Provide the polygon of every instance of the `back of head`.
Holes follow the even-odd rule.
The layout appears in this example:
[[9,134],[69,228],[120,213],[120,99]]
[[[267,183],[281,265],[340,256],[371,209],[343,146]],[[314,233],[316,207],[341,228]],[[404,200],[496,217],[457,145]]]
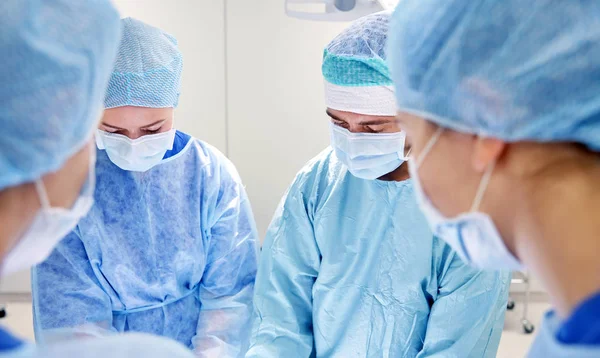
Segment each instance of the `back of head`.
[[126,106],[134,106],[152,108],[161,108],[176,107],[178,103],[183,62],[182,55],[177,46],[177,42],[175,38],[159,29],[132,18],[121,19],[123,34],[119,50],[104,102],[105,108],[112,108]]
[[322,68],[325,84],[326,105],[330,108],[343,111],[372,115],[383,115],[390,116],[395,114],[396,109],[392,86],[392,82],[386,62],[386,46],[389,22],[391,17],[391,12],[385,11],[366,16],[355,21],[327,45],[324,51]]
[[102,101],[115,55],[120,34],[118,14],[108,0],[73,1],[69,0],[2,0],[0,5],[0,95],[0,189],[36,180],[45,174],[57,170],[88,141],[99,120],[102,108]]
[[396,94],[399,110],[427,118],[440,125],[457,131],[495,137],[506,141],[579,142],[596,151],[600,150],[600,49],[600,2],[596,1],[508,0],[451,0],[447,1],[425,0],[404,0],[399,2],[392,20],[388,52],[390,67],[396,88]]

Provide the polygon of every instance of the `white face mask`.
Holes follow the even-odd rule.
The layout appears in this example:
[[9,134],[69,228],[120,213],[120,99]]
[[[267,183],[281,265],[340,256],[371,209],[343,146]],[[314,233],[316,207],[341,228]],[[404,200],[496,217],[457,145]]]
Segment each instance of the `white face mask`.
[[2,266],[1,277],[29,268],[42,262],[50,255],[56,245],[76,226],[80,219],[88,213],[94,202],[96,150],[92,148],[90,152],[90,164],[88,177],[82,188],[80,195],[71,209],[51,207],[43,181],[39,179],[35,182],[35,186],[41,207],[25,233],[13,249],[7,255],[3,261]]
[[143,136],[133,140],[124,135],[110,133],[100,130],[96,130],[96,143],[99,150],[106,150],[108,156],[112,162],[123,170],[141,172],[145,172],[161,162],[166,152],[172,149],[176,132],[174,128],[166,132]]
[[482,199],[492,174],[494,166],[490,166],[484,173],[470,212],[462,214],[454,218],[445,218],[433,205],[422,188],[418,176],[418,170],[427,155],[431,150],[443,132],[441,127],[431,138],[415,162],[414,158],[409,158],[409,172],[414,184],[415,194],[420,207],[428,221],[433,233],[444,240],[455,250],[465,263],[483,269],[505,269],[518,270],[523,268],[521,264],[507,249],[493,221],[489,215],[478,211]]
[[338,159],[347,166],[350,172],[356,177],[369,180],[373,180],[391,172],[400,167],[405,160],[404,150],[397,150],[405,147],[405,132],[385,133],[353,133],[346,129],[338,126],[330,122],[331,145],[335,152]]

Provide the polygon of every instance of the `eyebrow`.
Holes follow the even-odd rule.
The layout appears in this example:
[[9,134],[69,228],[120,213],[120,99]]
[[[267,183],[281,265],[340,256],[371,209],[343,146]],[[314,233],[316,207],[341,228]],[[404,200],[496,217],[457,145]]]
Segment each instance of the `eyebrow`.
[[376,120],[372,120],[359,123],[361,125],[381,125],[390,123],[394,121],[395,120],[377,119]]
[[106,123],[102,122],[102,125],[108,127],[112,129],[119,130],[125,130],[122,128],[118,127],[111,125],[110,125]]
[[[377,119],[369,120],[362,122],[359,123],[359,125],[367,126],[370,125],[381,125],[390,123],[395,121],[395,118],[391,120],[387,119]],[[344,120],[335,115],[328,110],[326,110],[326,114],[333,119],[337,121],[339,121],[347,123],[348,122]]]
[[143,129],[147,128],[152,127],[162,122],[164,122],[168,119],[164,118],[166,119],[161,119],[151,124],[141,127]]
[[346,121],[340,118],[332,113],[328,110],[326,110],[326,114],[333,119],[337,121],[339,121],[347,123]]
[[[151,124],[141,127],[141,129],[152,127],[162,122],[166,121],[166,119],[161,119]],[[102,126],[103,125],[112,129],[117,130],[125,130],[125,129],[102,122]]]

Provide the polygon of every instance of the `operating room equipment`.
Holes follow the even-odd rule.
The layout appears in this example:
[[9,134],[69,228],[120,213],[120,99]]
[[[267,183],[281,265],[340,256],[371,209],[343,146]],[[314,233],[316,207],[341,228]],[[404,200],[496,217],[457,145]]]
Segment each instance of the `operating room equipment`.
[[[523,285],[523,290],[524,296],[522,301],[523,307],[521,322],[524,333],[529,334],[533,333],[535,327],[529,319],[529,308],[531,292],[530,276],[528,271],[514,271],[512,274],[511,285]],[[507,309],[512,311],[516,308],[516,303],[514,299],[510,295],[507,305]]]
[[308,20],[329,21],[351,21],[376,12],[384,10],[393,9],[398,0],[285,0],[285,7],[286,14],[291,17]]

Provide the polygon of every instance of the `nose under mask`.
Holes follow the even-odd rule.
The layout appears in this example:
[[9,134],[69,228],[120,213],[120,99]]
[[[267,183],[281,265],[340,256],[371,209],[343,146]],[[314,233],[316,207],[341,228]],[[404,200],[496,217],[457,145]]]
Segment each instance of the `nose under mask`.
[[166,132],[143,136],[133,140],[123,135],[110,133],[100,130],[96,130],[96,142],[98,149],[106,151],[109,158],[113,163],[122,169],[128,171],[145,172],[161,162],[166,152],[172,149],[175,137],[176,131],[174,128]]
[[353,133],[330,122],[331,145],[337,157],[348,169],[353,175],[359,178],[370,180],[376,179],[393,171],[402,165],[406,159],[404,154],[405,138],[405,132],[385,133]]

